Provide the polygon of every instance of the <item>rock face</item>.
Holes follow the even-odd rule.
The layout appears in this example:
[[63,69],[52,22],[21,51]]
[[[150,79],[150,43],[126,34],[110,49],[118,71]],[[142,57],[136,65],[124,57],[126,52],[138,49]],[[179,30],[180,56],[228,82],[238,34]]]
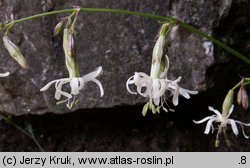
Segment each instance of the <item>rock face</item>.
[[[160,25],[157,21],[139,17],[115,14],[101,13],[81,13],[78,21],[77,30],[80,35],[76,38],[77,54],[81,75],[87,74],[99,66],[103,66],[104,72],[99,78],[103,85],[105,92],[105,96],[99,99],[99,91],[96,86],[89,84],[82,92],[79,105],[72,110],[90,108],[104,108],[125,105],[132,105],[148,101],[138,96],[129,94],[126,90],[125,82],[136,71],[140,71],[149,73],[150,69],[152,49],[154,45],[154,40]],[[54,98],[54,88],[50,88],[47,92],[39,92],[40,88],[49,82],[56,79],[67,77],[67,71],[64,64],[64,56],[62,46],[62,35],[54,38],[52,33],[54,26],[67,14],[60,14],[62,15],[50,16],[26,22],[16,25],[11,35],[14,42],[19,45],[30,66],[28,71],[23,70],[9,57],[7,51],[0,42],[0,72],[11,71],[10,77],[0,79],[0,111],[14,115],[31,114],[42,114],[46,112],[63,113],[70,111],[63,106],[56,106]],[[213,36],[213,31],[220,25],[220,21],[228,15],[232,4],[230,0],[205,1],[185,0],[161,0],[147,1],[133,0],[119,1],[115,0],[111,1],[102,0],[94,1],[82,0],[78,1],[54,0],[33,1],[29,0],[24,1],[8,0],[4,0],[0,2],[0,10],[1,22],[12,18],[17,19],[39,13],[60,9],[71,8],[71,6],[115,8],[156,14],[164,16],[173,16],[194,26]],[[184,77],[180,84],[187,89],[207,90],[214,82],[208,83],[206,79],[207,68],[213,64],[214,60],[213,44],[209,43],[203,38],[189,32],[183,29],[178,29],[175,39],[170,40],[169,54],[171,66],[169,74],[169,78],[174,79],[179,76]]]

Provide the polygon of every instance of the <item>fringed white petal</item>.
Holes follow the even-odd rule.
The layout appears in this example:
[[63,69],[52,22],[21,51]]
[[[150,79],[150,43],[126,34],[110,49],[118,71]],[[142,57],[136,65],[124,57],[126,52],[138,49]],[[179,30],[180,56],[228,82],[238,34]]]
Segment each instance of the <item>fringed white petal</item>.
[[104,94],[104,90],[100,81],[96,79],[92,79],[93,83],[94,81],[98,86],[100,90],[100,96],[101,98]]
[[7,72],[5,73],[0,73],[0,77],[6,77],[11,73]]
[[228,119],[231,114],[232,114],[234,107],[233,103],[229,111],[229,113],[227,117]]
[[236,121],[238,120],[234,121],[240,125],[242,130],[243,136],[247,139],[250,137],[246,135],[244,129],[243,125],[246,126],[250,126],[250,123],[247,124],[240,121]]
[[209,105],[208,109],[213,112],[219,117],[222,117],[221,113],[217,110],[210,106]]
[[143,79],[139,81],[138,81],[136,85],[137,89],[137,94],[138,92],[141,96],[146,97],[152,97],[151,91],[152,87],[152,80],[148,81],[144,79]]
[[172,102],[176,107],[178,105],[179,93],[179,89],[178,85],[175,89],[172,101]]
[[129,86],[130,84],[134,84],[135,83],[133,79],[131,78],[134,78],[134,75],[132,76],[127,80],[126,85],[127,91],[131,94],[137,94],[137,92],[135,92],[131,91],[131,90]]
[[48,89],[52,84],[57,82],[58,81],[60,80],[54,80],[50,82],[40,89],[40,91],[44,91]]
[[59,100],[61,98],[61,94],[58,90],[62,91],[62,86],[67,83],[69,82],[67,81],[57,81],[55,85],[56,90],[55,93],[55,99]]
[[187,99],[190,99],[190,96],[186,90],[182,88],[180,88],[179,91],[181,95]]
[[86,81],[90,81],[94,78],[96,78],[102,74],[103,73],[102,66],[99,67],[95,70],[94,71],[89,73],[89,74],[84,75],[82,78]]
[[236,123],[233,119],[228,119],[229,124],[230,124],[235,135],[238,135],[239,134],[238,129]]
[[55,85],[56,91],[57,92],[59,92],[56,94],[60,95],[59,97],[60,99],[61,96],[62,95],[70,99],[71,97],[72,99],[72,95],[66,92],[62,91],[60,86],[61,86],[66,83],[69,83],[65,81],[63,81],[63,83],[62,81],[60,85],[58,84],[59,85]]
[[204,122],[213,118],[215,117],[213,116],[209,116],[207,117],[206,117],[198,121],[193,120],[194,123],[196,124],[200,124]]
[[[141,96],[146,97],[153,97],[151,96],[150,95],[150,91],[149,90],[150,88],[146,86],[146,87],[142,85],[138,85],[137,88],[137,94],[138,92]],[[146,88],[145,89],[143,93],[142,88]]]
[[204,133],[205,134],[209,134],[211,128],[213,127],[212,124],[214,120],[215,119],[210,119],[207,123]]

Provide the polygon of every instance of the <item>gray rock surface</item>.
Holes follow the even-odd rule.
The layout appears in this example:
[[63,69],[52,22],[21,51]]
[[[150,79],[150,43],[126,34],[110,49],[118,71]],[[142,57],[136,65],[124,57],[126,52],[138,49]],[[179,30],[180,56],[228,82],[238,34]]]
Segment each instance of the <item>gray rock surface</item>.
[[[132,105],[145,102],[147,100],[135,95],[130,95],[126,90],[125,82],[136,71],[150,72],[151,55],[155,37],[159,28],[157,21],[140,17],[114,14],[81,13],[78,21],[77,30],[80,34],[76,40],[77,50],[77,58],[79,62],[81,75],[87,74],[99,66],[103,66],[104,74],[99,78],[103,85],[105,92],[104,98],[99,98],[99,89],[90,83],[82,92],[79,105],[72,110],[90,108],[104,108],[125,105]],[[0,71],[11,71],[10,77],[0,79],[0,111],[16,115],[29,114],[42,114],[46,112],[63,113],[70,111],[63,106],[55,106],[54,94],[55,90],[51,87],[47,92],[40,92],[39,89],[51,80],[62,78],[67,76],[67,71],[64,64],[64,56],[62,48],[62,35],[57,37],[52,37],[53,28],[65,14],[54,16],[50,16],[16,25],[13,31],[11,37],[15,43],[19,45],[30,66],[28,71],[23,70],[9,57],[1,42],[0,45]],[[171,15],[192,25],[212,35],[214,27],[218,26],[220,19],[226,15],[230,9],[231,1],[220,0],[214,1],[178,0],[154,0],[150,1],[130,0],[124,0],[120,1],[114,0],[90,0],[68,1],[64,0],[58,1],[46,0],[40,1],[24,0],[26,1],[14,0],[2,0],[0,4],[0,11],[1,21],[12,18],[16,19],[47,11],[69,8],[77,5],[83,7],[97,7],[125,9],[167,16]],[[205,39],[182,29],[179,29],[174,40],[170,41],[169,54],[171,64],[169,77],[173,79],[179,76],[184,77],[180,84],[189,89],[206,90],[209,86],[205,77],[208,67],[212,65],[214,59],[214,55],[212,50],[213,44],[208,53],[204,47]]]

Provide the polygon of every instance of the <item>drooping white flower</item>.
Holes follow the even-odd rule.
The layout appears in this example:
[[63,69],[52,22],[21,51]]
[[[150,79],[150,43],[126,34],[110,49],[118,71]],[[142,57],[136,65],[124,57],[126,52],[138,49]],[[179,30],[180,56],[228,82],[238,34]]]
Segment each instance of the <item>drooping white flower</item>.
[[[46,91],[51,85],[55,83],[55,87],[56,91],[55,94],[55,98],[56,100],[60,100],[62,95],[63,96],[67,98],[59,103],[62,103],[67,102],[67,107],[71,109],[75,102],[75,96],[79,94],[81,89],[83,89],[86,83],[91,81],[97,84],[100,90],[100,94],[101,98],[104,94],[104,91],[102,85],[100,81],[96,79],[97,77],[101,75],[103,71],[101,66],[94,71],[82,77],[77,77],[65,78],[54,80],[50,82],[42,88],[41,87],[40,91]],[[68,84],[69,82],[71,90],[69,94],[68,92],[62,90],[63,85]],[[72,97],[74,99],[71,101]]]
[[7,72],[5,73],[0,73],[0,77],[6,77],[11,73]]
[[[190,94],[195,94],[199,93],[196,91],[192,91],[179,87],[178,83],[181,79],[181,77],[180,77],[176,80],[173,81],[165,78],[161,79],[162,78],[153,78],[142,72],[135,72],[135,74],[128,79],[126,83],[126,87],[129,93],[134,94],[139,94],[144,97],[149,98],[149,109],[153,111],[154,114],[154,108],[158,111],[159,111],[161,107],[166,111],[168,110],[164,107],[164,103],[167,104],[166,99],[167,101],[165,93],[169,90],[173,95],[173,97],[172,101],[175,106],[178,105],[178,99],[179,95],[181,95],[188,99],[190,98]],[[134,84],[135,84],[137,92],[131,90],[129,86],[129,85]],[[145,105],[148,106],[148,104]],[[156,108],[154,106],[155,104]],[[146,111],[143,112],[146,113]]]
[[219,111],[209,106],[208,109],[213,112],[215,113],[215,114],[204,118],[204,119],[197,121],[193,120],[194,123],[199,124],[203,123],[207,121],[207,124],[205,129],[204,134],[209,134],[210,130],[212,130],[212,134],[214,132],[214,128],[213,123],[218,123],[219,125],[219,127],[216,140],[218,140],[218,136],[222,133],[221,132],[226,130],[227,126],[227,125],[231,125],[231,127],[233,131],[233,133],[237,136],[239,133],[237,126],[237,124],[241,126],[243,136],[247,139],[249,138],[245,133],[243,125],[244,126],[250,126],[250,123],[244,123],[240,121],[232,119],[229,118],[233,111],[234,107],[234,105],[232,105],[227,116],[222,115]]
[[[146,74],[142,72],[135,72],[135,74],[128,79],[126,83],[126,86],[129,93],[133,94],[137,94],[137,93],[144,97],[146,97],[150,99],[150,101],[153,101],[156,106],[159,106],[160,100],[161,96],[162,97],[166,90],[166,84],[164,79],[154,78],[152,78]],[[129,85],[134,84],[135,84],[137,88],[137,92],[131,91]]]
[[[150,75],[148,75],[142,72],[135,72],[133,76],[132,76],[127,80],[126,85],[128,92],[132,94],[139,94],[144,97],[149,98],[149,102],[144,105],[142,113],[145,116],[148,109],[152,110],[153,113],[159,112],[161,107],[166,111],[168,110],[164,106],[165,103],[167,106],[167,99],[165,95],[166,91],[170,91],[173,96],[173,100],[172,101],[175,106],[178,105],[179,95],[181,95],[188,99],[190,98],[190,94],[197,94],[197,91],[192,91],[179,87],[178,83],[181,81],[181,77],[175,80],[170,80],[167,78],[167,74],[169,66],[169,61],[168,57],[164,52],[164,48],[166,41],[166,37],[168,33],[171,29],[172,25],[168,23],[162,24],[162,26],[158,36],[157,40],[153,49],[151,66]],[[131,91],[129,85],[133,85],[134,83],[137,89],[137,92]]]

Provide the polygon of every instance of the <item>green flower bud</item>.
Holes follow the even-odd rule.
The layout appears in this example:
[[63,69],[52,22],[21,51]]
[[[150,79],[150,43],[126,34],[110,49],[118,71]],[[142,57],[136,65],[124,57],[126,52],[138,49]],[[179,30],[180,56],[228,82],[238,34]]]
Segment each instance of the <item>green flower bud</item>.
[[54,31],[54,36],[58,35],[62,30],[63,26],[65,21],[63,20],[61,21],[55,26]]
[[24,69],[28,69],[28,65],[25,58],[24,57],[21,52],[18,46],[17,46],[12,42],[11,41],[8,36],[5,35],[3,38],[4,45],[5,47],[8,51],[12,58],[14,58]]
[[222,108],[222,114],[225,118],[227,116],[231,107],[233,103],[234,91],[233,90],[229,90],[224,100]]

